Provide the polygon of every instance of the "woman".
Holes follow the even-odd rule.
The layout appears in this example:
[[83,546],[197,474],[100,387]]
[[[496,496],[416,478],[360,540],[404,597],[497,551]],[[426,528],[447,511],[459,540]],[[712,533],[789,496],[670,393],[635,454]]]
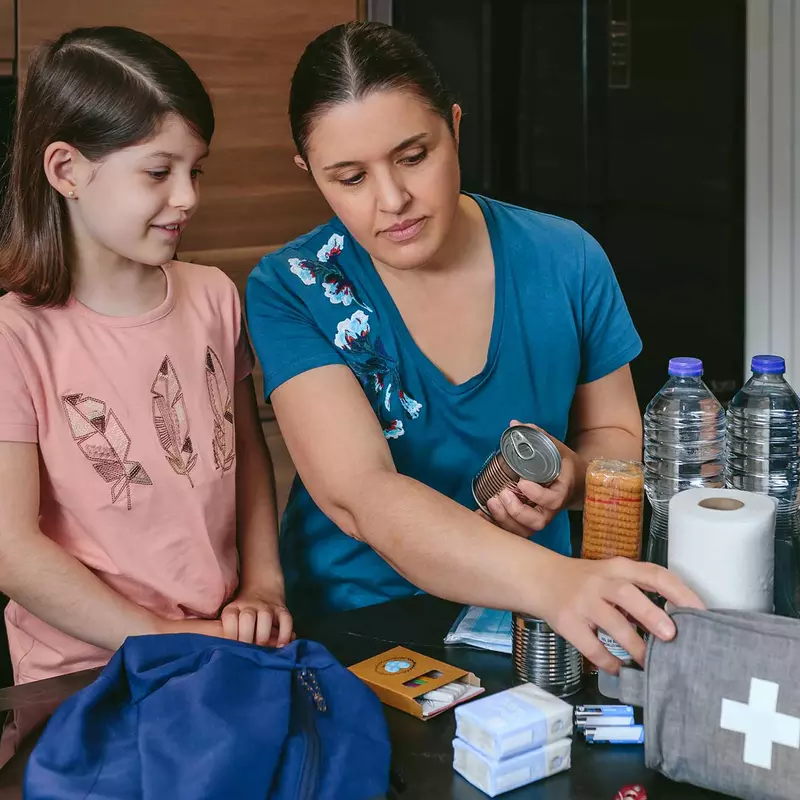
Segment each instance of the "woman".
[[[600,246],[574,223],[461,192],[457,151],[461,109],[453,104],[428,59],[405,34],[377,23],[352,23],[328,30],[308,46],[294,71],[289,110],[299,166],[310,174],[337,217],[262,260],[251,276],[246,297],[250,331],[265,371],[265,387],[299,474],[283,522],[282,555],[290,601],[294,612],[352,608],[424,590],[459,602],[517,610],[543,617],[597,665],[613,672],[620,664],[599,643],[595,631],[600,626],[641,661],[645,645],[625,619],[626,612],[660,637],[673,635],[672,622],[641,591],[657,591],[677,605],[699,605],[699,600],[676,577],[653,565],[620,560],[589,562],[569,558],[568,508],[580,508],[587,462],[593,457],[640,458],[641,425],[628,364],[642,348],[609,264]],[[487,503],[495,524],[472,511],[471,481],[509,423],[516,419],[537,424],[557,440],[563,463],[560,478],[547,488],[521,480],[518,486],[529,505],[507,490]]]

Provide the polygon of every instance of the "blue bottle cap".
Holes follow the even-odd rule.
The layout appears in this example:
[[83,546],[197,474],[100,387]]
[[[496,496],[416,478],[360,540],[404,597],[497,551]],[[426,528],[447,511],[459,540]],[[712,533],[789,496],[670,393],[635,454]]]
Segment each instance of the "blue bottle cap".
[[766,374],[784,374],[786,370],[785,359],[782,357],[774,355],[755,355],[751,361],[751,369],[753,373]]
[[700,359],[689,357],[677,357],[670,360],[668,369],[669,375],[679,377],[700,377],[703,373],[703,364]]

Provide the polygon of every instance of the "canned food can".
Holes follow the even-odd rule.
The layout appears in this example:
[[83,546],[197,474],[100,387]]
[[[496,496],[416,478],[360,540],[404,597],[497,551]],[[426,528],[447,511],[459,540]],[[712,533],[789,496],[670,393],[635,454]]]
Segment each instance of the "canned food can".
[[515,612],[512,616],[512,652],[515,674],[518,680],[531,683],[559,697],[565,697],[573,694],[580,690],[582,685],[582,656],[574,646],[550,628],[543,620]]
[[559,476],[561,469],[561,456],[554,442],[542,431],[525,426],[518,425],[507,428],[500,438],[499,449],[490,455],[472,482],[473,497],[482,511],[488,515],[487,503],[490,498],[498,494],[505,488],[511,489],[517,493],[517,482],[522,478],[545,486],[550,484]]

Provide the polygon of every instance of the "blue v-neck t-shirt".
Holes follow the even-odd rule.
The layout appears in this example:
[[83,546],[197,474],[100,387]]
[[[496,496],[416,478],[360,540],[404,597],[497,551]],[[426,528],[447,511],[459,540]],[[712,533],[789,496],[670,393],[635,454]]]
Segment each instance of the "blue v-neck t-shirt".
[[[345,364],[353,371],[382,426],[398,471],[474,510],[471,482],[512,418],[534,423],[564,441],[571,403],[577,386],[597,380],[632,361],[642,347],[609,262],[599,244],[575,223],[474,195],[486,219],[495,265],[494,317],[486,364],[480,373],[460,385],[453,385],[417,346],[368,255],[336,218],[261,259],[247,281],[247,311],[250,333],[264,371],[266,396],[291,377],[323,365]],[[350,609],[420,592],[365,543],[347,536],[317,508],[299,477],[294,482],[282,523],[280,546],[290,608],[297,614]],[[569,520],[565,511],[534,537],[535,541],[562,554],[570,554]]]

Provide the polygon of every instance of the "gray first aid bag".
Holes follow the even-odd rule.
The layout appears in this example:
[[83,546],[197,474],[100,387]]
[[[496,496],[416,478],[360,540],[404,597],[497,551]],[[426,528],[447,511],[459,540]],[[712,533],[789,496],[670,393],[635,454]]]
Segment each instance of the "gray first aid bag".
[[644,671],[624,667],[620,677],[621,701],[644,707],[646,765],[674,780],[722,792],[746,800],[797,800],[800,796],[800,621],[759,613],[678,609],[670,614],[677,627],[677,636],[668,643],[651,636],[648,645]]

